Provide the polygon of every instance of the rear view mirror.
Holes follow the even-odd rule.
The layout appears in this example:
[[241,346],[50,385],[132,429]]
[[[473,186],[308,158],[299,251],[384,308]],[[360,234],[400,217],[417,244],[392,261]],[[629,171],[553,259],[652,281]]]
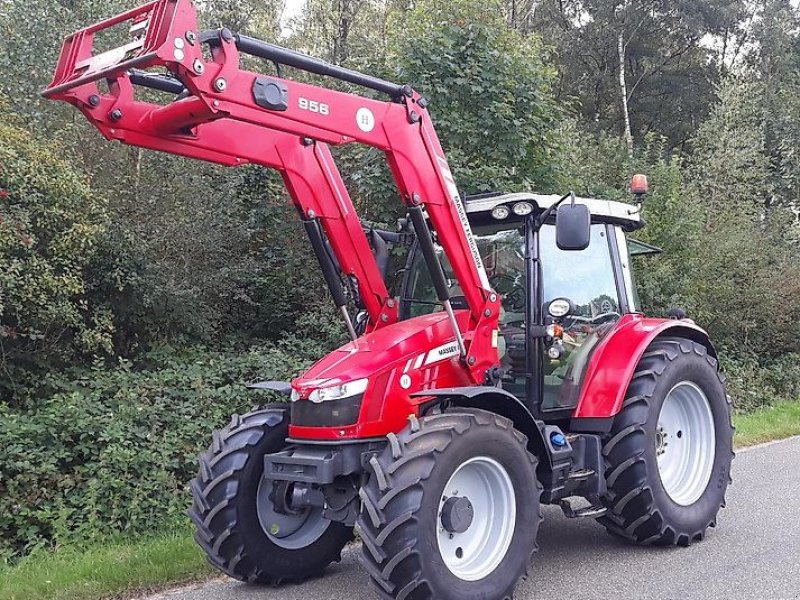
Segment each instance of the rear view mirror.
[[585,250],[590,242],[590,213],[587,205],[575,203],[564,203],[558,207],[556,218],[556,244],[559,249],[569,251]]

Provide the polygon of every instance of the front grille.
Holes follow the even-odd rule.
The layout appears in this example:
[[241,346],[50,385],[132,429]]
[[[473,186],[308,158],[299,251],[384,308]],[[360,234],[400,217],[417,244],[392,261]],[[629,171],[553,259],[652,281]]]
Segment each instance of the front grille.
[[318,427],[343,426],[355,424],[358,420],[363,394],[359,394],[347,398],[316,403],[306,400],[299,400],[291,404],[291,424],[297,426]]

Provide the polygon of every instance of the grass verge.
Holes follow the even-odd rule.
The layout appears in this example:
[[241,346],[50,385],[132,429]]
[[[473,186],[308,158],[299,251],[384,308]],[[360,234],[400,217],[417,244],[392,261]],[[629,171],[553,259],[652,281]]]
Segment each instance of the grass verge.
[[201,580],[215,575],[189,534],[183,532],[98,545],[87,550],[63,548],[56,551],[35,553],[13,567],[0,567],[0,600],[97,600],[105,598],[123,598],[188,582]]
[[793,402],[782,402],[770,407],[764,408],[751,413],[735,415],[733,420],[737,430],[734,439],[736,447],[743,447],[769,441],[782,439],[796,435],[800,435],[800,400]]
[[[0,600],[99,600],[109,598],[123,598],[215,576],[189,534],[182,532],[167,535],[99,545],[87,550],[63,548],[55,552],[36,552],[14,567],[0,567]],[[736,427],[735,446],[742,447],[800,434],[800,401],[786,402],[748,414],[740,414],[733,416]]]

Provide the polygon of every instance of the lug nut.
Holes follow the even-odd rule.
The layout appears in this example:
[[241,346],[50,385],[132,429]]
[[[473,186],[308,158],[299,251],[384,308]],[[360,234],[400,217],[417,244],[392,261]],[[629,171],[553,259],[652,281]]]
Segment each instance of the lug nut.
[[110,114],[110,116],[111,120],[115,122],[119,121],[122,117],[122,111],[119,109],[114,109]]
[[195,59],[194,63],[193,64],[193,69],[196,74],[202,74],[204,71],[204,67],[203,62],[199,59]]
[[96,107],[100,104],[100,100],[99,96],[93,94],[88,99],[89,103],[92,107]]
[[219,78],[215,80],[214,84],[214,88],[219,92],[221,92],[225,90],[227,85],[226,80],[223,78]]
[[185,38],[188,43],[193,46],[194,46],[196,40],[196,36],[194,32],[195,31],[190,30],[185,33]]

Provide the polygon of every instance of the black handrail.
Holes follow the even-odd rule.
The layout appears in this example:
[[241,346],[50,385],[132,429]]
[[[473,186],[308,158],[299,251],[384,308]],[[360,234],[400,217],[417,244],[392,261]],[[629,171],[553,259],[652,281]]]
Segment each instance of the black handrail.
[[199,41],[213,45],[220,44],[220,39],[229,40],[234,40],[239,51],[260,58],[316,74],[333,78],[385,93],[394,98],[411,95],[413,90],[410,86],[397,84],[366,74],[329,63],[324,60],[247,36],[233,33],[226,28],[219,30],[212,30],[201,33]]

